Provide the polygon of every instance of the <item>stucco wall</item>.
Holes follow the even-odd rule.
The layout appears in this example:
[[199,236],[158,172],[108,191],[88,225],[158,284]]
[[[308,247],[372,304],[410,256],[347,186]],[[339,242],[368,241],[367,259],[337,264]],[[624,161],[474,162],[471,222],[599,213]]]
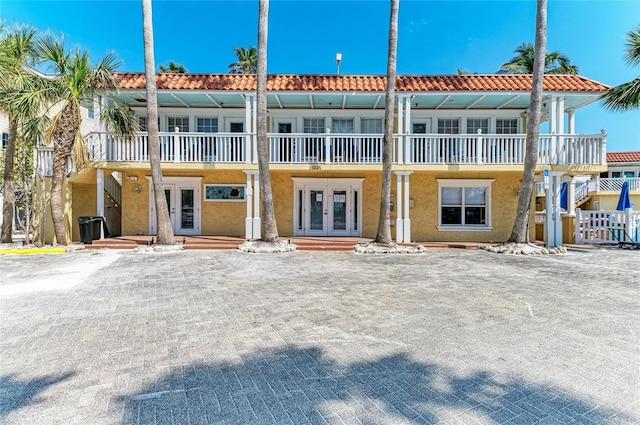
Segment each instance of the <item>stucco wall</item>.
[[72,187],[73,201],[74,205],[71,219],[72,241],[80,241],[80,236],[78,218],[82,216],[96,216],[96,207],[97,203],[96,198],[96,185],[84,185],[74,184]]
[[[509,237],[516,209],[518,197],[516,190],[520,185],[521,172],[490,173],[415,171],[410,177],[410,197],[415,205],[409,211],[412,230],[412,239],[418,241],[465,241],[488,242],[504,241]],[[378,170],[340,172],[311,170],[272,170],[271,177],[275,200],[274,204],[280,237],[293,236],[294,202],[294,177],[331,178],[363,178],[362,189],[362,237],[374,238],[377,230],[380,197],[381,175]],[[491,192],[492,231],[438,231],[438,179],[494,179]],[[122,234],[149,234],[149,180],[145,171],[134,173],[125,173],[123,177],[122,204]],[[208,202],[201,198],[201,227],[203,235],[222,235],[245,236],[246,202]],[[217,170],[203,171],[193,172],[170,175],[186,177],[202,176],[201,194],[205,184],[246,184],[246,173],[236,170]],[[396,175],[392,175],[392,195],[397,206]],[[531,238],[536,237],[531,215]],[[397,207],[391,212],[391,218],[396,219]],[[136,176],[138,180],[130,180],[128,176]],[[392,234],[395,238],[395,226],[392,226]]]
[[[617,206],[618,202],[620,196],[619,193],[612,193],[610,194],[601,194],[593,195],[590,200],[584,203],[580,208],[587,210],[591,210],[596,209],[594,202],[597,201],[599,205],[598,208],[600,210],[615,210]],[[630,196],[631,203],[634,204],[633,210],[640,210],[640,194],[633,194],[633,192]]]

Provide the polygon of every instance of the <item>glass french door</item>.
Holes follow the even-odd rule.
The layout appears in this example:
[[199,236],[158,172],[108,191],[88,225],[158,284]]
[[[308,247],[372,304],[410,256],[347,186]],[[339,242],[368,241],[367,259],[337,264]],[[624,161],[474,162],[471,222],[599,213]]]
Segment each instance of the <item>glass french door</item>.
[[[199,179],[182,178],[169,178],[165,178],[164,192],[172,228],[175,235],[200,235],[200,183]],[[153,200],[152,193],[150,193],[150,234],[157,234],[156,216],[154,211],[155,203]]]
[[176,185],[165,185],[165,194],[173,231],[175,235],[185,235],[196,234],[195,217],[195,189],[180,187]]
[[296,228],[294,234],[302,236],[361,236],[360,221],[360,212],[359,201],[360,187],[337,182],[333,184],[318,185],[312,184],[297,187],[297,196],[295,212],[296,216]]

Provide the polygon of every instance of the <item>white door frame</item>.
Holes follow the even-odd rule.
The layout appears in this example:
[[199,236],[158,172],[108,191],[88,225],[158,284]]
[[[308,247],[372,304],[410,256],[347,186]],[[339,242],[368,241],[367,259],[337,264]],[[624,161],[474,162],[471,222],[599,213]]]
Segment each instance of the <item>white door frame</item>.
[[[299,178],[293,177],[294,182],[293,217],[294,228],[293,232],[294,236],[345,236],[358,237],[362,235],[362,212],[363,198],[362,183],[365,178]],[[324,215],[322,231],[310,229],[310,194],[311,190],[322,190]],[[336,230],[332,228],[335,223],[333,215],[334,211],[333,206],[335,190],[346,190],[346,230]]]
[[[166,189],[172,189],[172,193],[174,204],[173,211],[170,211],[170,217],[173,230],[175,235],[201,235],[201,197],[202,177],[163,177],[163,184]],[[178,205],[180,198],[179,194],[181,189],[192,189],[194,192],[193,218],[194,224],[193,229],[182,229],[180,226],[180,217]],[[149,183],[149,234],[153,235],[157,234],[157,228],[155,208],[155,202],[153,194],[153,189],[151,177],[147,176]]]

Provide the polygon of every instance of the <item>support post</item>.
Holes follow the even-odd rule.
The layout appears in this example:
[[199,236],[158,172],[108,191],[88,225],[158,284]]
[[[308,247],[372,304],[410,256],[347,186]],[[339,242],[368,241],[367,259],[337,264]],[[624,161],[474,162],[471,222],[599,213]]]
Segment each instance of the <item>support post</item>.
[[259,176],[256,171],[254,175],[254,208],[253,215],[254,213],[253,224],[253,239],[261,239],[261,230],[260,207],[260,189]]
[[402,175],[396,171],[397,184],[396,193],[396,242],[399,243],[404,242],[404,221],[402,217],[402,203],[403,199],[402,194]]
[[406,243],[411,242],[411,224],[409,216],[410,203],[409,196],[410,191],[409,188],[409,176],[412,172],[404,172],[404,183],[405,183],[403,192],[404,196],[404,229],[403,227],[404,234],[403,241]]
[[253,203],[252,172],[245,170],[246,176],[247,176],[245,193],[246,199],[246,208],[245,231],[245,239],[250,240],[254,239],[253,234],[253,218],[252,211]]
[[405,99],[404,95],[403,97],[398,97],[398,119],[397,123],[398,127],[397,132],[399,136],[397,147],[397,160],[399,165],[403,165],[405,161],[404,148],[405,143],[405,139],[404,118],[403,120],[404,110],[403,106]]
[[[104,196],[105,198],[104,192],[105,188],[104,179],[104,169],[96,169],[97,186],[96,211],[96,215],[100,217],[104,217]],[[104,234],[103,227],[101,224],[100,229],[100,239],[104,239]]]

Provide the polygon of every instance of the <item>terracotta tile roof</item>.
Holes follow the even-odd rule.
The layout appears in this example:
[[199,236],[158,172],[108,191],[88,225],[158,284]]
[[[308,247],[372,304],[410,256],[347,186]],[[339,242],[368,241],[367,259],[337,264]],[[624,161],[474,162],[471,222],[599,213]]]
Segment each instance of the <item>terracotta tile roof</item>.
[[640,163],[640,151],[630,151],[626,152],[607,152],[606,157],[608,163]]
[[[531,76],[522,74],[468,74],[466,75],[425,75],[415,76],[403,75],[397,77],[396,90],[400,92],[418,92],[431,91],[440,92],[463,91],[531,91]],[[267,91],[337,91],[384,92],[386,88],[386,77],[373,75],[268,75]],[[201,90],[224,91],[254,91],[256,86],[256,75],[236,74],[166,74],[157,74],[157,90]],[[602,92],[608,90],[608,86],[581,76],[573,75],[547,75],[544,79],[544,90],[562,92]],[[145,78],[144,73],[123,72],[114,74],[121,88],[139,90],[145,88]]]

